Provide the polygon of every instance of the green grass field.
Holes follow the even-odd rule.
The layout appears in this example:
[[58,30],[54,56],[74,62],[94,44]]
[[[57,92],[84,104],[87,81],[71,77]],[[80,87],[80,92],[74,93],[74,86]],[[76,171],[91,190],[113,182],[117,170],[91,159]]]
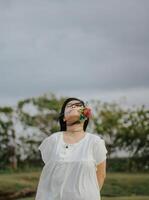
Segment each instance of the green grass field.
[[[107,173],[107,176],[103,187],[101,191],[101,196],[102,196],[101,200],[149,200],[149,174],[145,174],[119,173]],[[36,191],[36,189],[39,178],[41,171],[32,171],[34,172],[28,171],[30,172],[9,173],[6,173],[0,174],[0,197],[5,191],[10,192],[18,192],[22,190],[27,188],[32,189]],[[18,200],[34,200],[33,196],[32,198],[21,198]]]
[[101,191],[102,196],[106,196],[110,197],[115,196],[128,196],[137,195],[149,196],[149,174],[144,174],[122,173],[108,173],[103,187]]
[[[118,198],[114,197],[110,197],[108,198],[106,197],[102,197],[101,200],[149,200],[149,196],[144,197],[146,196],[134,196],[132,197],[116,197]],[[32,199],[27,199],[30,200],[34,200]]]
[[[135,197],[119,197],[115,198],[114,196],[114,198],[110,198],[102,197],[101,200],[149,200],[149,196],[147,197],[142,196],[139,196]],[[34,200],[34,198],[24,198],[22,199],[18,199],[21,200]]]

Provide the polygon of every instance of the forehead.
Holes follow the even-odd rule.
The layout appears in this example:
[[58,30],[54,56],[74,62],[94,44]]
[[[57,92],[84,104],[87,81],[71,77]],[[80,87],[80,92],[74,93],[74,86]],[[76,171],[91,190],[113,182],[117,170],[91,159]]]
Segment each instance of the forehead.
[[67,105],[71,105],[75,103],[81,103],[81,102],[77,100],[73,100],[69,102],[68,101]]

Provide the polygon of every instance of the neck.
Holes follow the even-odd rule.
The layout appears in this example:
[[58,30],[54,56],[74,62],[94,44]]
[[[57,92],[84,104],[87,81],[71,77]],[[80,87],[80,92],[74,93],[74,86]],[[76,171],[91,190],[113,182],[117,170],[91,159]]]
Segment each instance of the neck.
[[74,133],[80,132],[84,132],[83,127],[83,123],[78,123],[80,124],[75,124],[68,126],[67,127],[67,132]]

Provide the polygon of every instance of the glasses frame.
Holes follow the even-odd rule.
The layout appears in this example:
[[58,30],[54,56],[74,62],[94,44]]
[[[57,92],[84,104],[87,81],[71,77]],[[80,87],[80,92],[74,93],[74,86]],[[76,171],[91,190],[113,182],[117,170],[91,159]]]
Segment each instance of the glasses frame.
[[66,108],[70,108],[75,105],[75,106],[80,107],[84,107],[84,105],[80,102],[75,102],[77,103],[68,104],[67,103]]

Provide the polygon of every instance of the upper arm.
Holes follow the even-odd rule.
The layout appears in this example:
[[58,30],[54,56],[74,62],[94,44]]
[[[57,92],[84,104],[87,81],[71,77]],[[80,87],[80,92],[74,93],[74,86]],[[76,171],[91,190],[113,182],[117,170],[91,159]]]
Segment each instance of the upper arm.
[[103,177],[107,176],[106,175],[106,160],[104,160],[104,161],[97,165],[96,168],[97,170],[96,171],[98,177],[98,174]]
[[[106,161],[107,155],[106,155],[108,151],[107,150],[105,145],[105,141],[98,136],[94,142],[93,149],[93,157],[95,161],[96,166],[100,166],[97,168],[101,168],[99,167],[104,165],[106,164],[103,164],[103,161]],[[102,165],[99,164],[101,164],[102,162]]]
[[47,163],[50,158],[51,153],[53,148],[53,146],[55,142],[55,135],[53,134],[43,140],[41,144],[39,145],[38,149],[40,150],[42,159],[45,164]]

